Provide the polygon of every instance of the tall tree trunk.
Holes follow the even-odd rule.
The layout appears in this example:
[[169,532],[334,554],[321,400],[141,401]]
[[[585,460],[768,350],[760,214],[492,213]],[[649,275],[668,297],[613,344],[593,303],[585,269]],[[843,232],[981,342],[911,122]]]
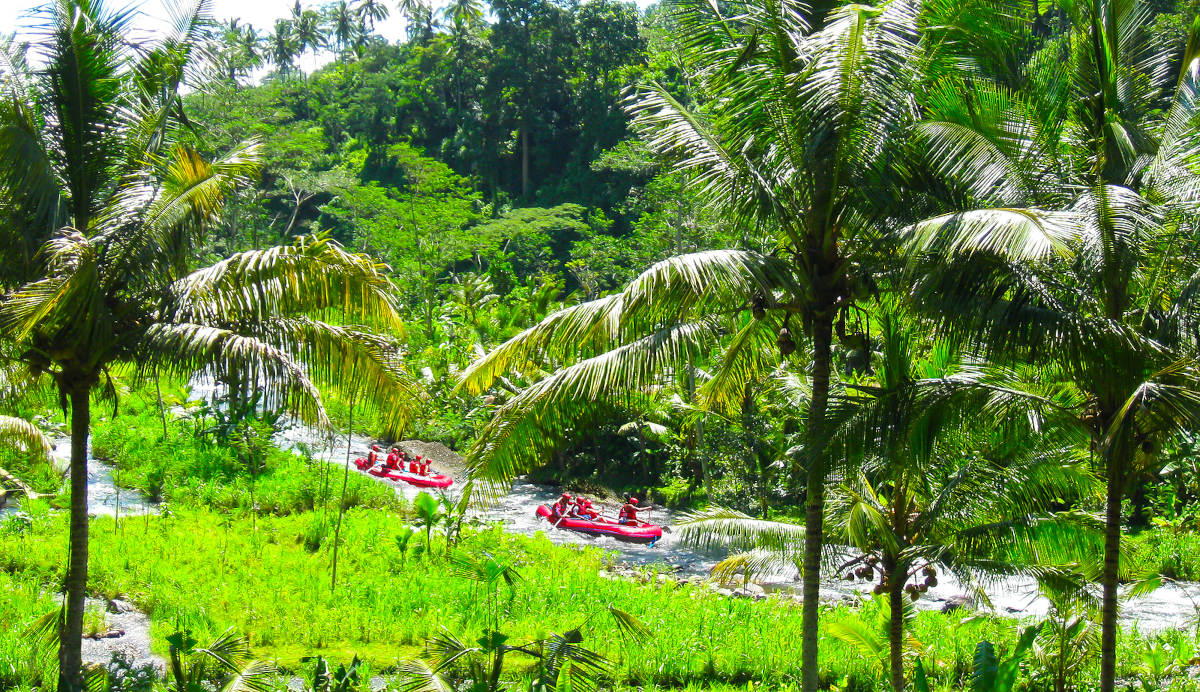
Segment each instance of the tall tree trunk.
[[[810,454],[806,488],[805,546],[803,564],[802,659],[802,688],[804,692],[816,692],[819,683],[818,646],[820,567],[823,537],[823,523],[825,471],[824,454]],[[832,314],[827,310],[819,310],[813,320],[813,372],[807,436],[810,447],[823,438],[832,364],[831,346],[832,336]]]
[[71,409],[71,436],[70,476],[71,492],[69,558],[65,587],[66,591],[66,616],[60,623],[59,675],[58,688],[59,692],[80,692],[83,688],[81,650],[88,567],[88,534],[89,530],[87,484],[87,454],[90,425],[90,389],[85,385],[75,385],[69,393]]
[[527,202],[530,196],[530,154],[529,149],[528,126],[524,118],[520,128],[521,151],[522,196]]
[[[691,451],[698,465],[708,502],[714,502],[710,471],[703,447],[704,443],[704,427],[705,419],[703,415],[696,421],[693,428],[692,445]],[[688,404],[696,405],[696,370],[694,358],[689,358],[687,380]]]
[[[1125,462],[1123,456],[1110,451],[1108,457],[1104,557],[1102,577],[1102,614],[1101,671],[1100,684],[1101,692],[1115,692],[1115,683],[1116,650],[1118,630],[1118,590],[1121,526],[1121,507],[1125,485]],[[1114,445],[1124,444],[1119,439]]]
[[349,466],[351,457],[351,450],[353,429],[355,398],[355,393],[352,392],[349,401],[350,406],[347,436],[347,447],[344,470],[342,491],[339,500],[338,514],[336,523],[332,557],[331,580],[331,594],[336,590],[337,576],[338,553],[341,527],[344,514],[344,503],[348,485]]
[[890,611],[889,632],[889,650],[891,683],[893,692],[903,692],[905,684],[903,654],[904,626],[904,592],[906,567],[892,566],[889,581],[888,598]]

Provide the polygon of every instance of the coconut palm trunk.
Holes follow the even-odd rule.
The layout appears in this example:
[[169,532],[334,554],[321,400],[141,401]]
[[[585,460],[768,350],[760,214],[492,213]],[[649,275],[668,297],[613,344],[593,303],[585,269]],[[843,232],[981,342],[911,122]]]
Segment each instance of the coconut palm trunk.
[[[823,536],[826,466],[823,452],[809,455],[806,488],[805,543],[802,581],[802,672],[803,690],[814,690],[818,687],[819,673],[818,669],[820,573]],[[812,385],[807,432],[810,449],[816,449],[825,435],[825,418],[828,402],[832,364],[832,316],[822,312],[813,322],[813,364]]]
[[1119,598],[1118,587],[1119,579],[1120,546],[1122,531],[1122,505],[1125,487],[1125,469],[1120,457],[1111,450],[1108,463],[1103,556],[1101,622],[1101,692],[1111,692],[1115,691],[1117,636],[1119,632],[1118,620]]
[[894,562],[885,563],[885,573],[890,575],[888,591],[889,617],[889,629],[888,633],[890,678],[893,692],[903,692],[905,685],[903,652],[904,628],[905,570]]
[[67,692],[80,692],[83,688],[81,648],[88,572],[89,526],[87,488],[87,454],[90,425],[90,388],[85,384],[76,384],[69,392],[71,423],[70,482],[71,494],[68,568],[65,585],[66,598],[65,612],[60,631],[59,670],[58,689]]

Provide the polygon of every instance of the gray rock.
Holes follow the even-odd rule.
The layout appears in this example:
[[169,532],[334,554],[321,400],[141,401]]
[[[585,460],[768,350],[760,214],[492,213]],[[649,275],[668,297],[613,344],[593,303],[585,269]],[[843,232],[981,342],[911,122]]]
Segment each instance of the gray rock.
[[948,613],[967,608],[971,605],[971,599],[965,595],[955,595],[946,599],[941,609],[941,613]]
[[111,599],[106,603],[108,612],[115,614],[122,614],[136,612],[136,608],[131,604],[126,601],[119,599]]

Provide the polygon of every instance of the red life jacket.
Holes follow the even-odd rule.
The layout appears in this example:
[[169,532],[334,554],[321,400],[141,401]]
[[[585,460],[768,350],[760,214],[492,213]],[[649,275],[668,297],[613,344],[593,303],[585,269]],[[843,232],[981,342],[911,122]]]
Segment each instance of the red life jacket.
[[386,463],[389,468],[395,469],[399,461],[399,455],[394,452],[388,454],[386,459]]

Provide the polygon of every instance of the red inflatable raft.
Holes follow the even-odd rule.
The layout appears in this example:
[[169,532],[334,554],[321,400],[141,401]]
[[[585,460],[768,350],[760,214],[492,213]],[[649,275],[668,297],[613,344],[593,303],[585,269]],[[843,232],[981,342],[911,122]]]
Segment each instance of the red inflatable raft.
[[662,530],[659,526],[640,522],[636,525],[622,524],[602,518],[591,520],[567,517],[560,520],[551,521],[552,514],[550,509],[544,505],[539,505],[536,510],[537,515],[560,528],[567,529],[588,535],[609,536],[625,542],[653,544],[662,537]]
[[387,469],[382,463],[372,466],[368,460],[360,458],[355,460],[355,464],[361,470],[366,470],[370,475],[398,482],[405,482],[416,487],[449,488],[453,483],[452,477],[442,474],[433,474],[426,476],[393,469]]
[[425,476],[401,471],[389,470],[384,477],[394,481],[405,482],[411,485],[419,487],[444,488],[450,487],[453,483],[452,477],[442,474],[432,474]]

